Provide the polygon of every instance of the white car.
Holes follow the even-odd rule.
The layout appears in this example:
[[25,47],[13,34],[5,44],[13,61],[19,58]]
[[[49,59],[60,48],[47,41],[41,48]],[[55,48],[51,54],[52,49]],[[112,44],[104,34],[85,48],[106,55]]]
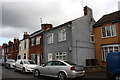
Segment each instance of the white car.
[[5,68],[14,68],[15,64],[15,60],[13,59],[7,59],[7,60],[5,64]]
[[38,65],[34,64],[36,63],[31,60],[23,59],[19,59],[21,60],[17,60],[15,64],[15,68],[14,71],[18,71],[17,70],[24,72],[23,73],[29,72],[33,72],[33,69]]

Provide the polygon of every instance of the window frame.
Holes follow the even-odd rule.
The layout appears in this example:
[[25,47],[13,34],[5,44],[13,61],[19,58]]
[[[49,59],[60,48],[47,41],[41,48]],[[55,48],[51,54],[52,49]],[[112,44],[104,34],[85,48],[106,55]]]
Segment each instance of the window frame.
[[31,46],[34,46],[35,44],[35,38],[32,38],[31,41]]
[[66,41],[67,39],[67,33],[65,28],[61,28],[63,29],[59,29],[58,32],[58,42]]
[[36,37],[36,45],[40,44],[41,36],[37,36],[39,37]]
[[[101,26],[102,38],[106,38],[118,36],[116,34],[116,26],[117,25],[113,24],[108,26],[102,27]],[[108,35],[108,30],[110,33],[109,34],[111,35]],[[104,31],[103,33],[103,28],[104,30],[105,32]],[[105,35],[104,37],[104,33],[105,33]]]
[[[61,60],[66,61],[67,59],[67,52],[57,52],[55,55],[55,59],[57,60]],[[64,58],[65,55],[65,60]]]
[[49,33],[47,36],[47,44],[51,44],[54,43],[54,34],[53,33]]
[[[108,53],[110,53],[110,50],[111,50],[111,52],[119,52],[120,51],[120,45],[106,45],[106,46],[102,46],[102,61],[106,61],[107,55]],[[118,47],[118,51],[115,51],[115,47]],[[111,48],[111,49],[110,49]]]

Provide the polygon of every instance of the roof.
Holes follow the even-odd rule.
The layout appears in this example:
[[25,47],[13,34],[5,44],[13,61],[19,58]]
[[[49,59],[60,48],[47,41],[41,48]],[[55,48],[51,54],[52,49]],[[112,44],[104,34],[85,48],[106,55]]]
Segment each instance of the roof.
[[30,38],[36,36],[40,34],[42,34],[43,30],[39,30],[35,32],[30,35]]
[[99,27],[105,24],[112,23],[120,22],[120,10],[106,15],[105,15],[96,22],[93,26],[95,29],[95,27]]

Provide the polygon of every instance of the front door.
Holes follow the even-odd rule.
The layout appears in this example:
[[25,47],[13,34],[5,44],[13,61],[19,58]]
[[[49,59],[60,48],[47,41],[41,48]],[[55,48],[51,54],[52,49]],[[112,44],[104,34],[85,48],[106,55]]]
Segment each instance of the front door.
[[48,61],[52,61],[52,53],[48,53]]
[[40,65],[40,55],[38,53],[37,58],[37,65]]

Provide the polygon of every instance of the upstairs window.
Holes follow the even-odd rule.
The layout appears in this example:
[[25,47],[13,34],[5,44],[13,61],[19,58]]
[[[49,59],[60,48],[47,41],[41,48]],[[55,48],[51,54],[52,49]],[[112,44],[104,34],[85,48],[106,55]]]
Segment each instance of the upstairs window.
[[31,46],[34,46],[35,44],[35,38],[32,38],[31,41]]
[[102,28],[102,36],[103,38],[116,36],[116,26],[114,25],[109,25],[111,26],[103,27]]
[[26,49],[26,40],[24,40],[24,49]]
[[90,33],[90,39],[93,44],[94,42],[94,35],[91,31]]
[[41,37],[37,37],[36,40],[36,45],[40,44],[40,41]]
[[66,29],[62,29],[58,31],[58,42],[65,41],[66,39]]
[[48,44],[54,43],[53,37],[53,33],[49,33],[47,36],[47,40]]

